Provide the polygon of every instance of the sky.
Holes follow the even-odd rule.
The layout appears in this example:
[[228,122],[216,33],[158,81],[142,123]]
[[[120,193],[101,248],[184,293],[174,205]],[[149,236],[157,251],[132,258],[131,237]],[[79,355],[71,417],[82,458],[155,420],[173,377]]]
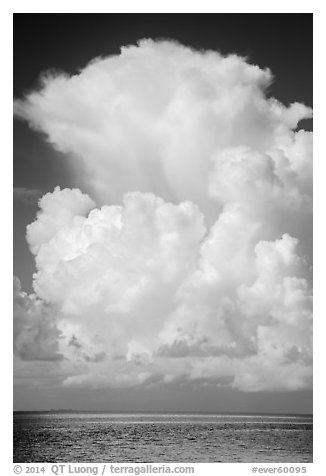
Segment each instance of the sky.
[[67,407],[75,410],[311,413],[312,407],[312,15],[308,14],[70,14],[14,14],[14,26],[14,408],[20,411]]

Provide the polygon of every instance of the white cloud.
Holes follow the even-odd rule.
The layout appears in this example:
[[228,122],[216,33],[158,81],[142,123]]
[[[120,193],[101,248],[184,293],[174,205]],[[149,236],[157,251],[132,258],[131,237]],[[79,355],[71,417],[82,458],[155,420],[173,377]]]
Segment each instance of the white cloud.
[[75,158],[75,170],[99,204],[119,203],[126,191],[152,192],[171,202],[192,200],[215,218],[219,210],[209,194],[207,183],[212,167],[213,154],[228,147],[246,146],[264,152],[286,141],[290,149],[293,138],[290,128],[295,128],[299,120],[311,115],[310,109],[296,103],[287,108],[274,99],[265,99],[264,90],[272,80],[271,72],[249,64],[236,55],[225,57],[216,52],[198,52],[174,43],[143,40],[139,45],[122,48],[121,55],[95,60],[79,73],[71,77],[63,74],[45,76],[40,91],[30,93],[25,100],[15,102],[16,114],[47,135],[50,142],[59,150],[73,154]]
[[39,201],[39,206],[40,210],[37,215],[37,220],[27,227],[27,241],[31,247],[31,251],[36,254],[42,244],[50,240],[55,234],[66,226],[69,226],[73,220],[77,217],[85,215],[96,204],[88,196],[84,194],[78,189],[66,189],[62,191],[57,186],[53,193],[46,193]]
[[46,305],[34,295],[28,295],[21,290],[21,285],[18,278],[14,277],[14,283],[13,297],[14,299],[13,312],[14,321],[13,326],[14,351],[22,360],[31,361],[39,360],[46,361],[57,361],[63,358],[58,349],[58,344],[61,334],[55,324],[55,320],[50,307]]
[[[218,385],[232,385],[246,391],[308,388],[311,383],[312,136],[305,131],[293,132],[300,120],[311,115],[311,110],[298,102],[288,107],[265,95],[265,89],[272,79],[271,72],[249,64],[235,55],[224,57],[214,52],[197,52],[174,43],[145,40],[137,47],[123,48],[120,56],[95,60],[76,76],[45,77],[40,90],[15,103],[15,112],[45,134],[57,149],[71,154],[81,183],[95,198],[98,204],[79,190],[57,189],[41,198],[38,217],[27,229],[27,240],[35,257],[37,272],[34,277],[35,302],[52,310],[52,319],[60,336],[56,341],[57,353],[65,358],[58,363],[66,386],[133,386],[155,381],[172,382],[179,379],[214,382]],[[47,346],[47,335],[40,334],[36,354]],[[39,322],[37,318],[30,326],[38,330]]]

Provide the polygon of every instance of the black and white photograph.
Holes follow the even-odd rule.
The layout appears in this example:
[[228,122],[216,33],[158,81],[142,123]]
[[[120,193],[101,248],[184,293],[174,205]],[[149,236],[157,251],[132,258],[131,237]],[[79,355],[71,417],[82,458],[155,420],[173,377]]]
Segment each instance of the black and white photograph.
[[196,463],[276,463],[303,466],[313,462],[313,335],[312,310],[313,238],[312,108],[313,104],[313,13],[134,13],[13,13],[13,463],[74,463],[179,464],[179,473]]

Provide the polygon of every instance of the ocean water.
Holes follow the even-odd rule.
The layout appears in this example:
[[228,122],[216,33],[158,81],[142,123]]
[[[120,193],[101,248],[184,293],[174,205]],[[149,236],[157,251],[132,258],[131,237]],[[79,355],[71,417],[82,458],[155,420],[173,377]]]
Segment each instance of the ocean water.
[[222,462],[270,462],[297,463],[312,462],[312,417],[305,415],[222,415],[156,414],[52,413],[14,413],[14,462],[109,462],[168,463],[185,462],[189,463]]

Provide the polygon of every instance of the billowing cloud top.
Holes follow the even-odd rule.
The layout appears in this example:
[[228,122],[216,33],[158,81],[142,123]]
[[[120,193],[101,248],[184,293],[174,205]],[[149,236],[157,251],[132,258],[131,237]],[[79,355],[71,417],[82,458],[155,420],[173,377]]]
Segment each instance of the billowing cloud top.
[[[16,114],[44,133],[55,148],[70,155],[75,173],[84,189],[91,193],[97,203],[78,189],[57,189],[41,198],[37,218],[27,229],[27,240],[36,260],[37,272],[34,277],[35,294],[30,297],[18,292],[19,300],[31,303],[18,306],[17,329],[17,366],[25,369],[27,360],[47,360],[51,371],[60,372],[63,385],[120,387],[187,380],[233,386],[248,391],[308,388],[311,384],[312,138],[311,133],[296,129],[300,120],[311,116],[311,110],[298,102],[286,107],[275,99],[266,97],[266,89],[272,79],[271,72],[252,65],[236,55],[225,57],[213,51],[199,52],[169,41],[159,42],[144,40],[137,45],[123,48],[119,56],[95,60],[73,77],[62,74],[44,76],[40,89],[15,102]],[[27,335],[26,322],[36,331]],[[36,344],[32,353],[30,341],[34,339]]]

